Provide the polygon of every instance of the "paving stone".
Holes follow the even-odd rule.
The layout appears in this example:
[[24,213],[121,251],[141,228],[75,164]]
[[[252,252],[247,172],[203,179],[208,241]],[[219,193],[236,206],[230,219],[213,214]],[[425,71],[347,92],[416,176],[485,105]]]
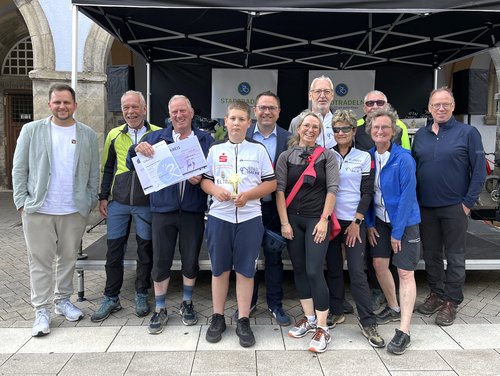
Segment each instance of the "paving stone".
[[0,374],[17,374],[21,375],[32,374],[58,374],[63,367],[68,361],[71,358],[72,354],[20,354],[18,353],[9,358],[0,368]]
[[438,352],[449,365],[454,369],[456,373],[462,376],[474,376],[479,375],[484,376],[493,375],[498,376],[500,368],[500,354],[493,350],[460,350],[456,351],[444,350],[439,350]]
[[339,350],[329,350],[324,353],[318,355],[318,358],[325,376],[348,375],[362,375],[381,376],[390,375],[381,359],[376,351],[372,350],[361,350],[357,351]]
[[403,356],[396,356],[386,351],[379,351],[378,353],[381,359],[389,371],[394,375],[394,371],[403,371],[407,372],[412,371],[426,371],[426,376],[428,371],[454,371],[440,356],[437,351],[425,350],[415,351],[411,351],[411,345],[410,347]]
[[323,374],[317,355],[307,351],[256,351],[257,361],[257,374],[260,376],[293,376],[297,375],[320,376]]
[[447,333],[464,349],[477,349],[500,348],[500,325],[496,324],[472,324],[458,327],[454,325],[447,327],[443,327],[443,330]]
[[128,353],[80,353],[74,354],[71,358],[58,374],[60,376],[86,375],[91,376],[102,374],[111,376],[115,375],[119,376],[124,375],[135,353],[130,352]]
[[256,357],[254,351],[220,351],[214,352],[202,351],[198,351],[195,356],[192,371],[193,374],[230,373],[237,374],[250,372],[250,373],[255,374],[256,370]]
[[173,352],[139,352],[135,354],[129,366],[125,375],[166,375],[181,376],[190,375],[193,363],[195,352]]

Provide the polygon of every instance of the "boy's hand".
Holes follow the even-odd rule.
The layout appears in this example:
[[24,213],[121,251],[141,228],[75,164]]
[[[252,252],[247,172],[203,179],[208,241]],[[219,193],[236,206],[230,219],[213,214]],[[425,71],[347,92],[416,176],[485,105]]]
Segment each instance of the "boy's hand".
[[219,186],[215,186],[215,192],[211,195],[214,197],[219,201],[222,202],[226,201],[231,200],[231,193],[227,190]]
[[237,207],[241,207],[245,206],[248,200],[247,195],[246,197],[246,192],[240,192],[242,193],[238,193],[234,200],[235,206]]

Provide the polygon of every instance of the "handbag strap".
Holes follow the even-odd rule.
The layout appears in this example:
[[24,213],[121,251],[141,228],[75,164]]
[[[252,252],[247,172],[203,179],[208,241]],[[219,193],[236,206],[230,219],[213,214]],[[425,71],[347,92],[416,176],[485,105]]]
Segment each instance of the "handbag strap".
[[314,170],[314,164],[315,162],[318,158],[326,149],[323,147],[317,146],[319,147],[316,147],[313,153],[309,159],[309,164],[300,176],[299,178],[292,189],[292,190],[286,199],[286,206],[288,207],[295,197],[302,185],[304,181],[304,177],[306,173],[307,172],[311,172],[309,171]]

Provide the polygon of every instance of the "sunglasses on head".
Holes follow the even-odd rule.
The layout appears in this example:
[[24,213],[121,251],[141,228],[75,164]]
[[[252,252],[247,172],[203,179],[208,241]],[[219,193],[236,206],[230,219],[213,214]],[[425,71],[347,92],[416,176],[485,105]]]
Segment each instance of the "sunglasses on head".
[[333,132],[335,133],[339,133],[341,130],[344,133],[348,133],[352,132],[353,128],[354,127],[348,126],[345,126],[341,127],[333,127]]
[[365,102],[365,105],[368,107],[372,107],[376,104],[379,108],[380,107],[384,106],[386,102],[383,100],[369,100]]

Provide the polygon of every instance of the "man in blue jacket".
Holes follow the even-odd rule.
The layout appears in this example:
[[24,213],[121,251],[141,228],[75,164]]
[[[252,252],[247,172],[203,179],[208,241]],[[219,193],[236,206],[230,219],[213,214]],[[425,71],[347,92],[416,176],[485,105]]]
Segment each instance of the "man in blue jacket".
[[[247,138],[253,139],[262,143],[266,148],[270,156],[274,166],[280,154],[288,148],[287,143],[291,133],[278,126],[276,122],[278,119],[280,111],[280,101],[277,95],[269,91],[258,94],[255,101],[254,112],[258,122],[247,130]],[[285,326],[290,325],[290,319],[285,313],[282,307],[283,291],[282,285],[283,275],[283,267],[281,251],[269,249],[263,243],[263,248],[265,259],[265,272],[266,298],[269,311],[275,317],[277,324]],[[275,192],[261,199],[261,204],[263,223],[265,227],[279,234],[281,233],[279,218],[276,207]],[[258,294],[258,273],[255,274],[254,289],[251,305],[251,311],[255,308]]]
[[[207,208],[207,196],[200,188],[201,175],[200,175],[150,194],[150,203],[152,215],[153,259],[152,277],[154,284],[156,309],[150,321],[148,329],[150,334],[160,334],[168,319],[166,308],[166,296],[177,239],[179,236],[179,249],[181,256],[183,280],[183,300],[180,307],[183,325],[196,325],[198,318],[192,302],[193,291],[199,267],[198,259],[203,239],[204,229],[204,215]],[[162,141],[168,144],[192,137],[197,137],[203,151],[206,156],[213,139],[208,133],[192,126],[194,111],[188,98],[182,95],[175,95],[169,100],[168,107],[172,125],[165,129],[154,132],[146,136],[140,144],[130,147],[127,165],[132,168],[131,159],[138,153],[150,157],[154,152],[152,145]]]
[[[424,303],[417,308],[418,312],[429,315],[439,311],[436,317],[436,324],[443,326],[452,325],[456,317],[456,309],[463,300],[463,287],[465,280],[465,246],[468,216],[483,187],[486,173],[484,151],[480,135],[476,128],[459,122],[452,115],[455,106],[453,94],[450,89],[445,87],[432,91],[429,100],[429,110],[433,117],[433,122],[422,128],[416,133],[413,144],[413,155],[417,163],[417,191],[422,221],[420,227],[427,278],[430,288],[430,293]],[[448,266],[445,273],[443,259],[443,246]]]

